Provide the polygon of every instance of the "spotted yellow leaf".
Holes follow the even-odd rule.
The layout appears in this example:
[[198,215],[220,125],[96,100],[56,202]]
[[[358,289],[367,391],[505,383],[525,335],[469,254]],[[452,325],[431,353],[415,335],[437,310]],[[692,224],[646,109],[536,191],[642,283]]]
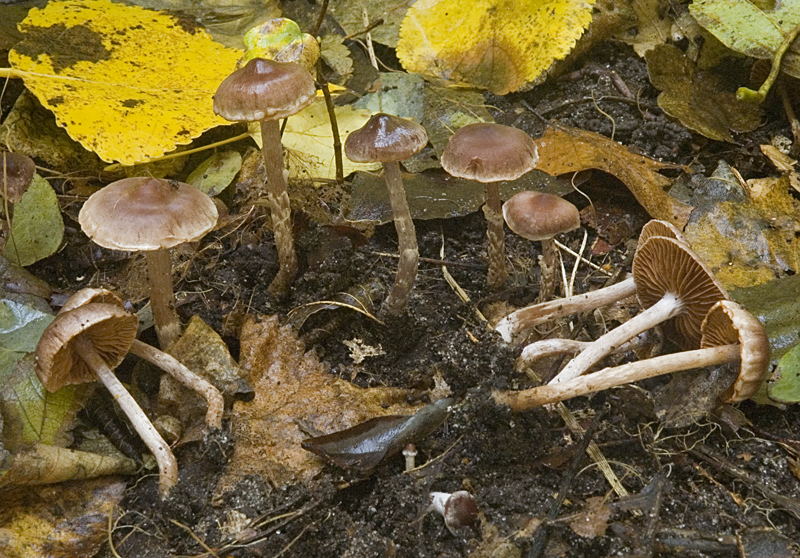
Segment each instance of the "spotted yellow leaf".
[[26,38],[9,53],[10,64],[44,106],[51,110],[70,136],[105,160],[131,164],[145,161],[185,144],[212,127],[228,123],[212,112],[212,97],[219,83],[234,69],[241,52],[215,43],[206,32],[191,22],[163,13],[102,0],[52,1],[42,9],[32,9],[19,28]]
[[401,27],[397,55],[406,70],[480,87],[501,95],[518,90],[541,75],[556,60],[562,59],[568,54],[591,21],[594,0],[476,0],[470,3],[459,0],[417,0],[407,12]]

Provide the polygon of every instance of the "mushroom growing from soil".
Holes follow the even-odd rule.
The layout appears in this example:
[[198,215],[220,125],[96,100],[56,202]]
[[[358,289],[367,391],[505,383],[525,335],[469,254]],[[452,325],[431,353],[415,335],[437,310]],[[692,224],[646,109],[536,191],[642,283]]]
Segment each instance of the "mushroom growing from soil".
[[488,251],[489,267],[487,282],[491,288],[498,289],[505,285],[508,275],[505,263],[504,232],[499,182],[517,179],[534,168],[538,160],[538,151],[535,143],[526,133],[519,129],[494,123],[474,123],[462,127],[451,136],[441,158],[442,168],[452,176],[484,183],[486,190],[486,202],[483,209],[487,222]]
[[538,301],[546,301],[554,295],[555,287],[556,247],[554,237],[558,234],[571,231],[580,227],[580,215],[577,208],[571,203],[558,196],[541,192],[524,191],[514,195],[505,202],[502,207],[503,218],[511,230],[518,235],[529,240],[541,242],[542,251],[540,287]]
[[242,68],[235,71],[220,84],[214,97],[214,112],[227,120],[241,122],[260,122],[262,141],[262,150],[267,178],[268,194],[273,230],[280,267],[278,273],[268,287],[268,291],[275,296],[283,296],[296,276],[298,266],[292,233],[291,210],[283,158],[279,120],[297,113],[312,102],[316,93],[313,77],[304,67],[294,62],[280,62],[258,58],[251,60]]
[[126,251],[143,251],[146,257],[151,306],[161,349],[167,350],[181,334],[181,323],[174,306],[171,262],[169,249],[183,243],[198,240],[216,225],[218,214],[214,203],[206,194],[187,184],[171,180],[151,178],[128,178],[111,183],[89,197],[79,213],[79,221],[83,232],[99,245],[108,249]]
[[770,347],[768,337],[761,323],[743,307],[729,300],[721,300],[711,307],[702,324],[702,337],[699,349],[670,354],[605,369],[561,382],[519,391],[494,392],[493,397],[498,404],[507,404],[516,412],[590,393],[664,374],[740,361],[739,373],[731,386],[719,396],[720,402],[726,403],[743,401],[758,390],[770,361]]
[[35,360],[37,374],[46,389],[53,392],[67,385],[83,383],[98,380],[104,384],[157,461],[159,469],[159,493],[162,498],[166,497],[179,478],[177,463],[171,450],[131,395],[114,374],[113,369],[123,360],[136,336],[138,324],[138,317],[113,304],[91,303],[58,314],[55,319],[44,331],[37,345]]
[[478,522],[478,510],[476,502],[473,496],[465,490],[461,490],[453,493],[435,492],[430,492],[431,503],[429,508],[439,513],[444,518],[445,524],[449,531],[455,536],[458,530],[467,527],[474,527]]
[[409,120],[386,114],[379,113],[373,115],[362,128],[351,133],[345,141],[345,152],[348,158],[355,162],[379,162],[383,163],[390,204],[398,237],[398,249],[400,257],[394,285],[382,306],[382,310],[391,315],[400,315],[405,308],[410,297],[417,272],[419,254],[414,226],[404,190],[399,163],[422,150],[428,142],[427,133],[421,125]]

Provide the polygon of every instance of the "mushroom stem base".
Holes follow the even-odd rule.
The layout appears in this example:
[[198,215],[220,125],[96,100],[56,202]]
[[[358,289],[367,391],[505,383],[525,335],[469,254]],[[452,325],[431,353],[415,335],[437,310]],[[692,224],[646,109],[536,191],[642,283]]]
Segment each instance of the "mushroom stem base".
[[487,284],[490,288],[495,290],[503,288],[506,284],[508,279],[508,272],[505,263],[504,220],[501,212],[497,211],[493,208],[488,203],[482,207],[487,223],[487,236],[488,240],[487,251],[489,265],[487,277]]
[[398,247],[400,258],[394,285],[382,306],[382,311],[391,315],[398,315],[402,313],[408,303],[416,276],[418,267],[419,254],[414,224],[410,212],[406,198],[398,162],[386,162],[384,166],[388,192],[398,238]]
[[172,273],[170,252],[167,248],[145,252],[148,274],[151,307],[157,335],[162,349],[166,351],[181,335],[181,323],[174,306],[174,297],[172,281]]

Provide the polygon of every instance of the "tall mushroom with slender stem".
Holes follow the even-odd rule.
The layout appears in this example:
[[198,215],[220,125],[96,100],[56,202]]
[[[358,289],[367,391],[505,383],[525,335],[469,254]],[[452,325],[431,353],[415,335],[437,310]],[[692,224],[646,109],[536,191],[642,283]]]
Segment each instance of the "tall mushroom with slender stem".
[[422,150],[429,140],[423,127],[412,121],[389,115],[380,113],[372,116],[362,128],[351,133],[345,141],[345,152],[348,158],[355,162],[382,162],[384,167],[384,173],[398,239],[399,263],[394,285],[382,306],[382,310],[391,315],[400,315],[405,308],[410,297],[417,272],[419,255],[414,225],[408,205],[402,180],[399,163]]
[[498,182],[516,179],[533,169],[538,161],[538,152],[535,142],[523,131],[512,127],[491,123],[474,123],[462,127],[451,136],[441,158],[442,168],[452,176],[484,183],[486,188],[486,202],[483,209],[487,222],[488,251],[489,267],[487,282],[491,288],[498,289],[505,285],[508,275],[505,263],[504,233],[501,201]]
[[83,232],[99,245],[109,249],[125,251],[144,251],[146,259],[152,311],[161,348],[167,350],[181,334],[181,325],[174,304],[170,248],[183,243],[200,239],[216,225],[218,214],[214,203],[206,194],[187,184],[172,180],[139,177],[124,179],[111,183],[89,197],[79,213],[79,221]]
[[315,96],[314,79],[308,71],[299,64],[291,62],[280,62],[258,58],[251,60],[242,68],[235,71],[221,83],[214,97],[214,112],[227,120],[242,122],[260,122],[264,159],[273,229],[280,267],[278,273],[268,287],[269,292],[276,296],[283,296],[294,279],[298,268],[291,225],[291,207],[287,189],[279,120],[295,114],[311,103]]
[[113,369],[124,359],[137,335],[138,317],[113,304],[92,303],[61,313],[44,331],[37,346],[35,358],[37,375],[47,390],[53,392],[67,385],[99,380],[104,384],[155,458],[159,467],[159,494],[163,499],[178,481],[178,468],[174,455],[141,408],[115,375]]
[[741,306],[729,300],[724,300],[716,303],[709,311],[702,324],[701,348],[652,358],[602,370],[560,382],[519,391],[496,391],[493,395],[497,404],[507,404],[516,412],[598,391],[664,374],[740,361],[739,373],[733,383],[718,397],[724,403],[743,401],[757,391],[769,366],[770,356],[769,339],[761,323]]

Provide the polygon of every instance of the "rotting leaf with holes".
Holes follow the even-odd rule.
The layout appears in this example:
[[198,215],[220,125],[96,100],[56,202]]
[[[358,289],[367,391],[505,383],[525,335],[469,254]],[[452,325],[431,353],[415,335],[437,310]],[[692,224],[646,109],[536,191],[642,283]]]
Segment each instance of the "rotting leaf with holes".
[[681,228],[687,223],[692,207],[685,204],[670,196],[664,189],[670,186],[672,180],[656,172],[661,169],[673,168],[686,169],[679,166],[659,162],[644,156],[635,154],[620,144],[601,135],[573,128],[561,126],[557,128],[549,128],[543,137],[536,141],[539,153],[539,162],[536,168],[554,176],[589,169],[598,169],[614,175],[625,184],[637,200],[654,219],[665,220]]

